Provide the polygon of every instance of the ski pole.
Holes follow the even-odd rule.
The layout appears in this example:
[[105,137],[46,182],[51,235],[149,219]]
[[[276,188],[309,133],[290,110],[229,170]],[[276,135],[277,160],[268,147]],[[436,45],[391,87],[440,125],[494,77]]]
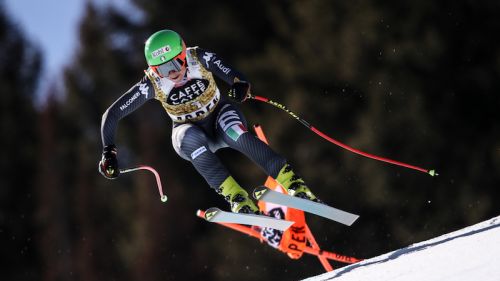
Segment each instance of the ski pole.
[[324,139],[342,148],[359,155],[376,160],[411,169],[415,170],[434,176],[438,175],[434,169],[430,170],[419,167],[401,162],[367,153],[347,145],[330,137],[313,126],[293,112],[286,107],[282,104],[272,100],[265,97],[250,95],[249,98],[255,100],[269,104],[284,111],[290,115],[310,130]]
[[149,171],[154,174],[156,180],[158,191],[160,195],[160,198],[162,202],[166,202],[168,198],[167,197],[163,192],[161,180],[159,175],[157,171],[153,168],[149,166],[144,165],[140,165],[138,166],[124,169],[120,169],[120,173],[127,173],[136,171],[141,170],[145,170]]

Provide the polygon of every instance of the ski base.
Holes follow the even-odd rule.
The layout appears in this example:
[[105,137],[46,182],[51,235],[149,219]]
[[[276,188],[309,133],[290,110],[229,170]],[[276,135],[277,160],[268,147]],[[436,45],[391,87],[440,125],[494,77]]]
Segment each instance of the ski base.
[[248,225],[254,226],[258,226],[264,228],[270,228],[279,230],[283,231],[287,230],[287,229],[296,222],[291,221],[283,220],[261,215],[249,214],[243,214],[224,211],[214,207],[209,209],[205,211],[205,219],[210,222],[221,223],[232,223]]
[[256,199],[301,210],[310,213],[350,226],[359,218],[359,216],[327,205],[296,197],[274,191],[264,186],[262,186],[255,189],[253,194]]

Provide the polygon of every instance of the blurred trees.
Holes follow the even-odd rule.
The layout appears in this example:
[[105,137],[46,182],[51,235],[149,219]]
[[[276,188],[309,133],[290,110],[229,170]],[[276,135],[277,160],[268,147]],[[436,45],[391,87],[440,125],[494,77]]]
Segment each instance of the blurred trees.
[[3,276],[11,277],[16,280],[31,280],[38,275],[40,269],[37,260],[38,250],[35,246],[35,238],[34,211],[35,201],[34,194],[35,184],[33,175],[36,171],[36,164],[35,160],[37,140],[36,131],[38,123],[37,116],[33,103],[41,64],[40,51],[26,38],[21,33],[8,17],[0,2],[0,128],[0,246],[2,253],[0,257],[1,271]]
[[[80,25],[80,46],[73,61],[63,74],[64,88],[52,87],[47,96],[64,95],[64,99],[49,98],[44,107],[36,112],[31,101],[40,66],[40,55],[2,15],[1,29],[2,87],[1,229],[2,247],[10,256],[2,255],[2,262],[12,261],[16,264],[7,271],[8,277],[31,280],[35,273],[45,280],[254,280],[263,279],[293,280],[320,273],[322,268],[315,258],[307,257],[295,261],[251,239],[196,218],[195,211],[213,206],[224,207],[226,203],[207,186],[190,165],[175,154],[170,143],[171,122],[158,103],[151,102],[121,121],[116,137],[120,164],[124,167],[144,163],[154,166],[161,174],[169,201],[164,205],[158,200],[152,175],[144,173],[125,174],[115,181],[104,180],[96,171],[101,149],[99,130],[101,114],[118,97],[141,78],[146,67],[143,57],[143,42],[154,31],[168,27],[181,33],[189,46],[199,46],[218,53],[250,78],[255,94],[276,99],[324,132],[341,141],[365,151],[428,168],[436,168],[441,175],[437,178],[360,157],[340,149],[316,136],[287,115],[267,105],[251,102],[241,106],[251,124],[262,124],[273,148],[285,155],[324,201],[361,215],[361,220],[349,228],[308,215],[310,225],[324,249],[366,258],[466,226],[498,214],[500,151],[498,119],[500,56],[500,43],[490,40],[500,29],[496,16],[499,11],[498,4],[448,1],[437,3],[385,1],[254,1],[250,2],[220,1],[213,5],[185,2],[135,0],[126,9],[88,4]],[[263,182],[265,175],[247,159],[233,151],[221,151],[220,155],[241,183],[249,189]],[[228,86],[219,83],[224,93]]]

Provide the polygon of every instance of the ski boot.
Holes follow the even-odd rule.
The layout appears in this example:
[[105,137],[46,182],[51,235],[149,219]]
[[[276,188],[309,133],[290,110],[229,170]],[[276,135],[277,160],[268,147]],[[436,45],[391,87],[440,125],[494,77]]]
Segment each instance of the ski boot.
[[247,192],[236,182],[232,176],[229,176],[221,185],[216,191],[223,196],[225,200],[229,203],[231,207],[231,211],[235,213],[260,214],[259,208],[255,204],[249,197]]
[[287,191],[289,195],[301,198],[310,200],[316,202],[321,202],[310,190],[306,185],[303,179],[298,176],[294,172],[292,168],[289,164],[285,164],[285,165],[280,171],[276,179],[277,182]]

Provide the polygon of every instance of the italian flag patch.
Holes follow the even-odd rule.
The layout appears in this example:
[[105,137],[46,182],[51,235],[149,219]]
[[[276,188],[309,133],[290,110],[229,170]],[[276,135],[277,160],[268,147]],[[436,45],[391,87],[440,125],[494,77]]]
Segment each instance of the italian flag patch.
[[246,128],[244,127],[242,123],[238,124],[233,125],[227,129],[226,133],[229,137],[235,141],[237,141],[240,136],[244,133],[247,132]]

